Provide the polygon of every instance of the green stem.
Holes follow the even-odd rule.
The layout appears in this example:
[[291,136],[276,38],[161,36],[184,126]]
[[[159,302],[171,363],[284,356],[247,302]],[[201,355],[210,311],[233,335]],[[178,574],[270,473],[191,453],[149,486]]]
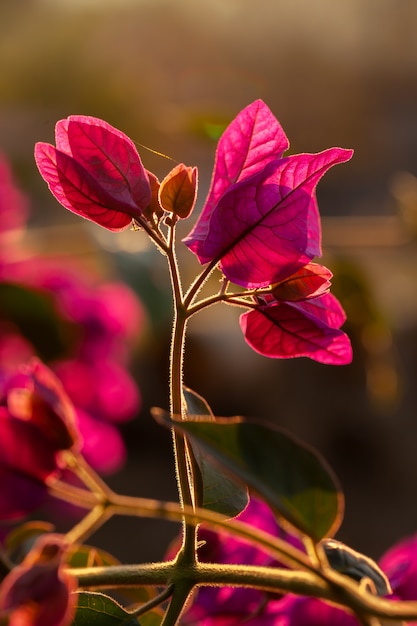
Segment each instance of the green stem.
[[209,307],[221,302],[247,308],[255,308],[256,304],[245,299],[254,294],[250,292],[243,292],[241,293],[219,293],[214,296],[208,297],[196,303],[188,309],[187,314],[189,318],[205,308]]
[[310,558],[311,562],[319,569],[323,569],[328,566],[328,562],[324,551],[321,545],[317,543],[307,536],[303,536],[302,540],[307,553]]
[[139,608],[131,613],[132,616],[139,617],[144,614],[158,606],[170,597],[171,597],[173,593],[174,587],[173,585],[169,585],[166,589],[159,593],[158,595],[139,607]]
[[194,299],[210,275],[216,267],[218,263],[217,259],[214,261],[210,262],[195,280],[190,287],[187,292],[184,299],[184,306],[188,309]]
[[243,587],[261,589],[269,592],[294,593],[331,599],[334,595],[326,582],[309,572],[295,571],[279,568],[247,565],[199,563],[195,566],[180,566],[175,562],[166,562],[135,565],[124,565],[104,567],[80,568],[72,568],[68,571],[78,579],[79,586],[84,589],[88,588],[115,589],[128,586],[153,585],[158,586],[169,585],[171,581],[187,580],[187,586],[222,586]]
[[380,621],[376,618],[365,615],[359,613],[355,615],[361,626],[381,626],[381,625]]
[[[51,495],[85,508],[98,511],[97,506],[103,507],[103,514],[107,519],[112,515],[124,515],[141,517],[158,518],[178,522],[185,520],[188,526],[193,526],[204,522],[215,530],[221,530],[232,536],[238,536],[251,542],[261,547],[274,557],[291,567],[298,567],[315,572],[315,568],[305,554],[278,537],[273,536],[257,528],[234,519],[226,520],[224,516],[209,510],[188,505],[131,496],[120,495],[113,492],[108,496],[108,500],[103,502],[94,495],[82,489],[57,481],[50,489]],[[193,561],[190,565],[195,565]]]
[[171,601],[166,611],[161,623],[161,626],[174,626],[179,623],[179,620],[184,610],[192,591],[194,585],[185,579],[180,579],[174,587],[174,590]]
[[[183,297],[175,251],[175,223],[173,223],[169,231],[167,257],[169,266],[174,302],[174,317],[170,359],[170,407],[172,416],[183,417],[183,363],[184,347],[187,318],[187,311],[183,301]],[[180,501],[183,506],[194,507],[193,495],[193,481],[191,465],[188,461],[188,452],[184,436],[174,431],[172,433],[176,471]],[[196,559],[196,527],[187,523],[184,517],[183,526],[183,543],[178,557],[189,563],[194,563]]]
[[103,525],[113,514],[112,510],[100,504],[98,504],[75,526],[66,534],[66,539],[69,544],[79,543],[83,542]]
[[69,569],[70,573],[76,577],[81,588],[113,588],[140,585],[167,585],[178,579],[193,580],[195,586],[221,586],[254,588],[274,593],[291,593],[328,600],[361,616],[363,623],[371,623],[372,616],[379,619],[414,621],[417,619],[417,602],[388,600],[374,595],[361,589],[355,581],[332,570],[328,571],[326,580],[316,573],[247,565],[199,563],[192,567],[180,566],[175,562],[149,564]]
[[161,586],[168,585],[174,576],[176,569],[176,565],[175,561],[165,561],[167,562],[147,563],[136,565],[125,565],[79,568],[70,568],[68,571],[78,579],[79,587],[86,589],[114,589],[126,587],[146,585]]
[[218,260],[215,260],[208,264],[201,274],[197,277],[188,290],[184,298],[184,304],[190,316],[206,307],[221,301],[226,302],[236,299],[236,303],[245,307],[245,300],[238,301],[242,298],[252,297],[258,294],[263,295],[271,293],[271,288],[269,287],[247,290],[241,292],[227,293],[227,287],[229,283],[225,278],[219,293],[214,296],[208,297],[193,305],[193,302],[203,285],[218,264]]
[[[175,250],[175,221],[173,220],[170,225],[168,233],[168,244],[166,252],[170,273],[174,304],[174,312],[173,331],[170,356],[170,403],[171,417],[183,418],[183,360],[185,336],[187,320],[187,308],[184,302]],[[176,431],[172,430],[175,464],[180,502],[183,509],[187,507],[193,509],[194,505],[194,498],[192,466],[184,436]],[[172,598],[162,622],[162,626],[174,626],[178,621],[182,613],[193,586],[184,579],[177,579],[173,588]],[[183,536],[182,545],[177,557],[177,563],[192,565],[196,563],[197,530],[194,524],[188,522],[183,515]]]
[[159,249],[159,250],[165,254],[167,254],[168,250],[168,245],[165,239],[160,231],[154,229],[148,222],[144,217],[139,217],[136,221],[140,228],[142,228],[147,233],[149,237],[155,244]]
[[72,485],[59,480],[56,480],[48,484],[48,493],[52,496],[70,503],[82,508],[91,509],[101,502],[101,498],[83,488],[76,487]]
[[63,459],[67,467],[73,471],[91,491],[91,492],[97,496],[101,496],[101,500],[108,500],[113,493],[109,486],[102,479],[85,460],[81,453],[78,454],[71,451],[65,451],[63,454]]
[[[223,516],[207,510],[183,506],[173,503],[112,494],[108,508],[104,511],[97,505],[80,524],[91,526],[114,514],[119,514],[155,517],[178,521],[185,518],[189,524],[204,522],[233,536],[240,536],[264,548],[272,555],[291,566],[301,567],[304,571],[293,571],[254,567],[196,563],[187,565],[184,560],[159,564],[73,569],[72,573],[78,577],[81,587],[112,587],[143,584],[166,585],[180,581],[185,577],[189,584],[200,585],[206,584],[257,587],[268,590],[297,593],[330,600],[353,611],[364,623],[372,624],[371,617],[393,620],[417,620],[417,602],[396,602],[377,597],[359,588],[357,583],[327,567],[319,572],[305,555],[282,540],[236,520],[224,520]],[[85,491],[69,486],[70,497],[63,498],[71,501],[72,496],[79,497],[78,492]],[[62,498],[65,486],[61,483],[54,494]],[[81,504],[88,507],[92,504],[86,500]],[[79,527],[76,534],[81,535]]]
[[113,515],[123,515],[159,518],[178,522],[185,518],[189,525],[193,525],[204,522],[216,530],[220,529],[229,535],[242,537],[265,549],[271,556],[276,558],[290,567],[297,567],[314,572],[317,572],[305,554],[278,537],[273,536],[257,528],[235,519],[226,520],[222,515],[206,509],[196,508],[171,502],[165,502],[144,498],[114,494],[110,506]]

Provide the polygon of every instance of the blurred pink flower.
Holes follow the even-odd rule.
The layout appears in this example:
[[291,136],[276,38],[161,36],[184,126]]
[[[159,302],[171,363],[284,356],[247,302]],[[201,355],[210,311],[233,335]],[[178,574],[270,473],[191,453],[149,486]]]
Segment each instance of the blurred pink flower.
[[138,389],[129,373],[115,361],[92,361],[79,359],[58,362],[54,368],[77,407],[109,422],[123,422],[130,419],[140,407],[140,398]]
[[282,612],[280,613],[285,616],[287,621],[285,622],[287,626],[359,626],[359,623],[353,615],[342,609],[319,600],[315,598],[311,598],[288,595],[274,607]]
[[[105,282],[75,261],[35,255],[25,248],[22,253],[15,254],[17,244],[10,240],[2,249],[0,260],[0,287],[15,288],[24,307],[26,294],[51,307],[56,321],[60,326],[56,332],[65,339],[65,345],[49,364],[61,377],[65,388],[76,407],[81,430],[85,433],[83,452],[100,471],[115,471],[121,467],[125,457],[124,442],[113,423],[129,420],[139,413],[141,405],[140,392],[128,369],[135,344],[143,326],[144,310],[135,293],[126,285],[118,281]],[[36,354],[37,348],[25,334],[27,330],[13,314],[13,308],[11,314],[0,316],[0,391],[4,380],[20,365]],[[21,207],[27,204],[22,193],[18,191],[5,161],[1,161],[0,172],[0,227],[3,213],[14,209],[21,226],[26,216]],[[13,223],[5,219],[4,228],[11,228]],[[38,334],[40,342],[49,339]]]
[[0,399],[0,519],[13,519],[23,517],[39,506],[47,496],[48,484],[53,476],[60,473],[59,451],[71,449],[77,451],[82,443],[72,405],[55,375],[37,359],[32,359],[28,365],[22,367],[4,383]]
[[76,580],[67,573],[63,567],[63,559],[66,548],[64,539],[60,535],[47,534],[39,538],[21,564],[15,567],[6,577],[0,585],[0,616],[7,617],[9,626],[67,626],[71,623],[75,613],[75,598]]
[[10,166],[4,156],[0,154],[0,234],[17,229],[21,228],[25,225],[29,210],[29,204],[26,197],[15,184]]
[[408,600],[417,601],[417,534],[400,541],[387,551],[382,557],[379,562],[381,568],[389,578],[394,595],[403,600]]
[[63,388],[61,383],[52,371],[36,358],[32,358],[28,363],[21,367],[15,375],[11,377],[5,386],[7,408],[13,417],[32,423],[38,427],[57,449],[78,449],[80,445],[80,439],[73,405]]
[[83,455],[88,463],[98,471],[103,474],[110,474],[116,472],[124,465],[126,458],[126,449],[124,441],[118,429],[110,424],[95,418],[80,409],[76,410],[79,423],[79,428],[84,444],[82,450]]

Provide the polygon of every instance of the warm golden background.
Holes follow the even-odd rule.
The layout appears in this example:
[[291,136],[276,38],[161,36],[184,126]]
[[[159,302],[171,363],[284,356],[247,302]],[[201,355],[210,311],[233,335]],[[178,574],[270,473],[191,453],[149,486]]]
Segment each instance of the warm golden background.
[[[8,156],[21,186],[31,196],[33,238],[47,248],[80,256],[125,279],[136,288],[148,309],[148,328],[138,347],[136,369],[146,405],[140,417],[124,429],[131,451],[129,465],[111,484],[139,495],[175,498],[169,435],[151,422],[147,409],[154,404],[165,406],[170,307],[162,259],[146,246],[141,234],[111,235],[72,216],[57,205],[37,173],[32,156],[34,141],[52,141],[55,121],[74,113],[100,116],[130,135],[136,141],[200,169],[200,207],[209,183],[216,139],[219,130],[252,100],[262,97],[280,120],[290,140],[292,152],[315,152],[334,145],[355,149],[354,160],[331,171],[319,185],[325,261],[335,272],[334,286],[348,313],[347,329],[354,343],[355,359],[350,367],[331,368],[308,361],[269,361],[251,352],[240,335],[233,311],[215,308],[190,327],[186,383],[207,397],[217,415],[240,413],[276,421],[320,449],[333,467],[344,485],[347,502],[346,517],[339,538],[376,557],[399,537],[417,531],[417,383],[417,137],[417,3],[413,0],[256,0],[0,0],[0,150]],[[120,555],[129,560],[159,557],[174,527],[150,523],[139,526],[131,520],[103,529],[97,539],[104,543],[124,527]],[[163,177],[171,162],[141,150],[145,165]],[[192,276],[198,268],[191,255],[185,253],[186,274]],[[143,533],[155,533],[150,542]]]

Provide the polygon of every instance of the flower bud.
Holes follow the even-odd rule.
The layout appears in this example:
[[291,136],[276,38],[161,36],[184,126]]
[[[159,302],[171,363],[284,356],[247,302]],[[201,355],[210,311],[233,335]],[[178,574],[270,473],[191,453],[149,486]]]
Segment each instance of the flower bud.
[[195,205],[197,189],[197,167],[188,167],[181,163],[172,169],[162,182],[159,191],[159,201],[164,210],[177,216],[182,219],[187,218],[190,214]]

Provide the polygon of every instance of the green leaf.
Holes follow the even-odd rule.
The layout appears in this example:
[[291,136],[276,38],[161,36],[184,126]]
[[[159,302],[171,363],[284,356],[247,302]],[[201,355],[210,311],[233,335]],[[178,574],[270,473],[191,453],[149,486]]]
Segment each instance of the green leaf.
[[67,564],[71,567],[77,568],[98,566],[97,567],[116,565],[121,564],[118,560],[110,554],[103,550],[87,545],[82,545],[76,547],[71,551],[67,560]]
[[267,502],[273,509],[292,525],[316,541],[334,534],[339,526],[343,515],[343,495],[334,474],[319,454],[278,428],[267,424],[235,417],[233,418],[216,418],[215,422],[207,420],[171,422],[175,429],[185,433],[231,474],[245,483]]
[[53,532],[54,528],[53,524],[45,521],[39,521],[35,520],[33,521],[25,522],[9,532],[5,540],[5,545],[6,551],[13,561],[18,562],[22,561],[23,559],[31,549],[35,541],[43,534]]
[[103,594],[95,592],[81,592],[77,594],[77,610],[72,626],[138,626],[139,622],[135,617],[131,615],[112,598]]
[[[248,503],[248,496],[247,489],[229,478],[217,465],[213,464],[199,444],[195,441],[191,441],[191,446],[199,469],[203,495],[202,502],[202,507],[224,515],[229,518],[236,516],[244,510]],[[197,416],[206,420],[215,422],[215,418],[207,402],[199,394],[185,387],[184,392],[188,418],[195,421]]]
[[164,615],[164,612],[159,608],[157,608],[152,611],[146,613],[140,617],[140,622],[141,626],[160,626]]

